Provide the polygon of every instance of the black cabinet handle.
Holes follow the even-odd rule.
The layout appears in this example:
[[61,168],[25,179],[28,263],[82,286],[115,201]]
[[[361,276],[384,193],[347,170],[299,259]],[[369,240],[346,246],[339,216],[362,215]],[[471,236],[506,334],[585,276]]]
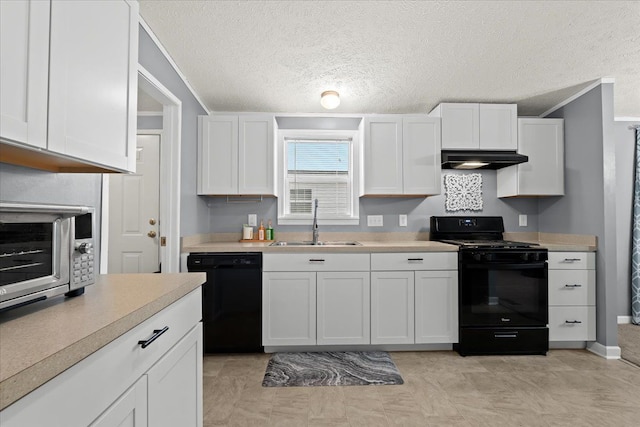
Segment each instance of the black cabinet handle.
[[168,326],[165,326],[165,327],[161,329],[157,329],[153,330],[153,335],[149,338],[146,340],[142,340],[138,341],[138,344],[144,349],[163,334],[169,330]]
[[517,338],[517,333],[512,333],[508,334],[504,333],[500,334],[497,333],[493,335],[495,336],[493,337],[498,338]]
[[425,259],[421,258],[408,258],[409,263],[410,262],[414,261],[414,262],[418,261],[422,261]]
[[309,262],[325,262],[325,260],[323,259],[309,259]]
[[574,285],[566,284],[565,283],[565,287],[568,288],[578,288],[583,286],[579,284],[572,284]]
[[564,322],[567,324],[581,324],[582,322],[583,321],[575,320],[571,320],[573,321],[567,320]]
[[565,257],[564,262],[577,262],[582,260],[579,258],[566,258]]

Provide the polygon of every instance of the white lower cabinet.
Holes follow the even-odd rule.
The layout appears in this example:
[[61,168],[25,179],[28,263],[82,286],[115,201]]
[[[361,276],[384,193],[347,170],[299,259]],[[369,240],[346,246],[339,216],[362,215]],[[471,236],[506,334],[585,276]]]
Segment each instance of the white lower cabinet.
[[318,254],[263,254],[263,346],[366,344],[370,344],[370,254]]
[[595,252],[549,252],[549,268],[548,272],[549,294],[549,342],[596,341],[596,298],[595,291],[596,285]]
[[[52,427],[84,426],[101,427],[123,426],[152,427],[174,426],[202,427],[203,421],[202,402],[202,359],[201,288],[193,291],[84,359],[0,412],[1,427],[47,426]],[[148,340],[155,335],[159,336],[143,349],[138,341]],[[166,332],[158,335],[156,331],[166,328]]]
[[317,345],[352,344],[370,344],[370,276],[369,272],[317,272]]
[[371,306],[371,344],[414,344],[414,272],[399,271],[397,272],[371,272]]
[[415,271],[415,343],[458,343],[458,271],[450,270],[448,271]]
[[109,427],[113,426],[124,427],[140,427],[149,425],[147,415],[148,408],[147,389],[147,377],[143,376],[108,408],[98,419],[91,423],[90,427]]
[[316,272],[264,272],[263,277],[263,331],[262,340],[264,346],[291,345],[316,345]]
[[438,344],[458,342],[458,293],[457,252],[449,253],[403,253],[371,254],[372,274],[372,343],[381,344]]
[[324,253],[280,254],[263,254],[263,346],[361,345],[450,344],[458,342],[458,296],[457,252],[419,253],[328,254]]

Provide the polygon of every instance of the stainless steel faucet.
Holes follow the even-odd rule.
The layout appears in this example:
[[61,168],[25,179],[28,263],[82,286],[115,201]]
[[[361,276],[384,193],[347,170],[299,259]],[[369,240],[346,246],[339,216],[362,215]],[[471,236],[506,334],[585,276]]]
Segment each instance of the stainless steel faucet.
[[312,245],[317,245],[318,244],[319,234],[317,220],[318,199],[316,198],[314,202],[314,213],[312,229],[313,229],[313,240]]

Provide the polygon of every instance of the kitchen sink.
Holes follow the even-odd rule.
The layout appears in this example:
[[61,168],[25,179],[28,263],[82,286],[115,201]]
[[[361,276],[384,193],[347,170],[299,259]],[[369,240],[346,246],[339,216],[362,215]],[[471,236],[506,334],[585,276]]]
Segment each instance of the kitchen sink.
[[361,243],[354,241],[340,241],[342,242],[334,241],[320,241],[314,244],[312,241],[277,241],[270,244],[269,246],[361,246]]

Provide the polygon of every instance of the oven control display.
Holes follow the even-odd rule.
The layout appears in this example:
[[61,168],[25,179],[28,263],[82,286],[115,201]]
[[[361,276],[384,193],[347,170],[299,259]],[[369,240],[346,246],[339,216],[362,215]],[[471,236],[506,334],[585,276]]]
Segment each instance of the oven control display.
[[469,218],[459,219],[459,225],[462,227],[476,227],[477,225],[476,219]]

